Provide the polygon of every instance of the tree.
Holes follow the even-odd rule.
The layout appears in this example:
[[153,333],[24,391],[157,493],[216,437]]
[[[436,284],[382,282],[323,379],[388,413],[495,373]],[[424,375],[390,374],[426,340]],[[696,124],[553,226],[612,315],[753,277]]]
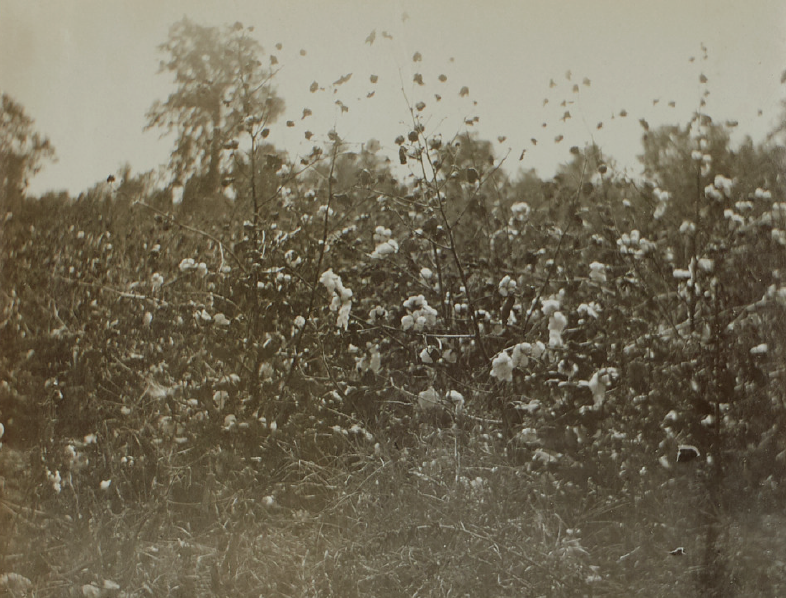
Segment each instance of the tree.
[[23,107],[4,92],[0,112],[0,206],[4,211],[10,209],[20,201],[29,183],[30,178],[40,171],[45,160],[55,160],[55,152],[48,138],[42,136],[33,129],[34,120],[25,114]]
[[284,104],[271,85],[272,73],[263,67],[258,57],[263,51],[262,46],[248,35],[254,30],[237,23],[224,29],[201,26],[185,18],[171,26],[168,39],[160,48],[169,58],[161,62],[159,72],[173,73],[176,89],[164,102],[156,101],[147,113],[148,123],[146,128],[161,127],[168,133],[175,131],[177,135],[169,166],[173,174],[173,183],[184,185],[195,176],[201,179],[200,189],[210,194],[220,188],[222,152],[236,148],[234,138],[244,131],[257,130],[272,122],[282,113]]

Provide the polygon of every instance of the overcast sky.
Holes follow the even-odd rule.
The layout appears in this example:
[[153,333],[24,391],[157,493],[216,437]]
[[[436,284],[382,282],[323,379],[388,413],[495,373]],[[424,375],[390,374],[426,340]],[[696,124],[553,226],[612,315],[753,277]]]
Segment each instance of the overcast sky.
[[[346,140],[359,144],[376,137],[389,150],[395,137],[410,130],[408,106],[424,100],[427,133],[441,132],[446,139],[465,129],[464,118],[480,117],[470,129],[493,141],[498,158],[507,155],[508,168],[534,168],[549,177],[558,163],[569,160],[569,147],[595,141],[621,164],[635,170],[643,117],[653,126],[686,122],[698,107],[703,88],[698,81],[702,72],[709,79],[706,111],[716,120],[737,119],[736,139],[748,134],[760,141],[775,126],[786,87],[779,82],[786,65],[786,1],[671,0],[645,1],[599,0],[512,0],[326,1],[82,0],[0,0],[0,89],[18,101],[55,146],[60,161],[45,168],[32,182],[31,193],[63,188],[75,195],[129,162],[136,173],[153,169],[166,162],[173,140],[159,138],[159,131],[143,131],[146,111],[155,99],[164,99],[172,90],[169,76],[158,74],[158,45],[166,40],[170,25],[186,15],[203,25],[249,24],[265,50],[264,63],[274,54],[278,61],[277,88],[288,109],[268,139],[294,156],[313,147],[302,135],[310,129],[320,141],[332,127]],[[353,78],[334,89],[330,84],[350,72]],[[423,74],[424,86],[412,82],[415,73]],[[325,91],[308,92],[315,80]],[[312,109],[313,115],[301,121],[304,107]],[[334,101],[341,100],[350,110],[343,113]],[[469,96],[458,97],[462,86],[469,87]],[[702,60],[701,42],[707,47],[707,60]],[[376,29],[374,44],[364,41]],[[291,118],[298,126],[289,128],[283,123]],[[379,76],[376,86],[369,81],[371,73]]]

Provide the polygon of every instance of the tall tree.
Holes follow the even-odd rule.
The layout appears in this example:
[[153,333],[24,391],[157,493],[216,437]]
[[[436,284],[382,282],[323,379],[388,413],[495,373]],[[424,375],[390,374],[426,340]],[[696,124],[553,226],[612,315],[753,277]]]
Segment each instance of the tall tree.
[[45,160],[55,160],[55,151],[49,140],[34,130],[34,120],[25,114],[23,107],[3,92],[0,109],[0,208],[4,211],[13,209],[21,199],[29,183],[30,178],[40,170]]
[[164,102],[156,100],[147,113],[148,123],[146,128],[161,127],[168,133],[176,132],[175,146],[169,159],[174,183],[184,185],[195,175],[203,181],[203,190],[209,193],[217,190],[221,182],[222,169],[221,164],[223,150],[235,147],[234,139],[245,130],[250,133],[274,121],[283,111],[284,104],[271,85],[272,72],[262,67],[259,57],[263,52],[261,45],[251,37],[252,27],[245,28],[240,22],[223,29],[201,26],[186,18],[171,26],[168,39],[159,49],[169,57],[160,63],[159,72],[173,73],[176,89]]

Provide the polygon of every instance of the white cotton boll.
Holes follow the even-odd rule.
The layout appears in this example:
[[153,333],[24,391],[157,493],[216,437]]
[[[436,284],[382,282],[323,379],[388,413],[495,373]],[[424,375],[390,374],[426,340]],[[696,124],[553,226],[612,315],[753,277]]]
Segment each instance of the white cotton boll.
[[100,489],[104,491],[108,490],[112,482],[111,479],[109,480],[104,480],[100,482]]
[[520,221],[524,220],[530,215],[531,209],[528,203],[524,202],[518,202],[513,204],[510,208],[514,218]]
[[696,229],[695,225],[692,221],[685,220],[682,224],[679,229],[680,233],[685,234],[694,233]]
[[503,351],[494,358],[492,362],[492,368],[491,375],[501,381],[506,381],[511,382],[513,378],[513,373],[514,365],[511,357],[507,353]]
[[538,360],[542,357],[546,350],[545,344],[541,341],[536,341],[532,346],[530,356],[534,359]]
[[555,312],[550,318],[548,327],[549,331],[549,346],[554,347],[562,346],[563,342],[561,335],[567,324],[567,318],[560,312]]
[[455,390],[449,390],[446,396],[447,400],[452,404],[453,404],[457,411],[460,411],[463,407],[465,403],[464,395]]
[[551,298],[549,299],[543,300],[541,309],[542,313],[546,316],[550,316],[557,311],[560,307],[560,300]]
[[343,303],[339,311],[337,319],[337,327],[342,328],[348,331],[349,317],[351,309],[351,302],[347,302]]
[[680,280],[686,280],[691,278],[691,274],[690,270],[682,269],[673,269],[673,278]]
[[195,269],[197,267],[194,259],[190,258],[185,258],[180,262],[179,267],[180,271],[184,273],[191,270]]
[[418,394],[418,406],[422,409],[428,410],[429,409],[433,409],[440,406],[441,402],[439,393],[431,385],[429,388],[423,391]]
[[701,161],[702,157],[702,152],[698,150],[693,150],[691,153],[691,159],[698,162]]
[[376,259],[381,259],[389,255],[397,253],[399,249],[399,245],[395,240],[390,239],[376,246],[374,251],[370,255],[371,258]]
[[401,318],[401,325],[403,330],[408,330],[413,328],[415,324],[414,319],[412,315],[407,314]]
[[434,363],[429,353],[428,348],[425,348],[420,352],[419,356],[422,362],[428,364],[432,364]]
[[420,276],[426,281],[430,281],[433,276],[433,272],[428,268],[427,267],[423,267],[420,271]]
[[223,313],[219,313],[214,316],[214,323],[219,326],[223,327],[230,326],[231,322]]
[[768,352],[768,344],[766,343],[762,343],[750,349],[750,353],[755,355],[760,354],[764,354]]
[[508,274],[498,283],[498,289],[501,296],[506,297],[510,294],[514,293],[517,285],[516,281],[512,279]]
[[152,313],[148,311],[144,314],[143,319],[143,325],[146,327],[150,326],[151,323],[153,319],[153,317]]
[[606,274],[606,265],[598,262],[593,262],[589,265],[590,269],[589,277],[591,281],[598,283],[602,283],[607,281]]

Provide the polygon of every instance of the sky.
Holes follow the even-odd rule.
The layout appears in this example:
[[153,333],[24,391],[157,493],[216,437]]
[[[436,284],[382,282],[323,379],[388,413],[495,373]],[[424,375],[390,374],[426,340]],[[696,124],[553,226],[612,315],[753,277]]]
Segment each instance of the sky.
[[[786,1],[664,0],[657,1],[585,0],[417,0],[275,0],[126,0],[0,0],[0,89],[19,102],[55,147],[59,162],[47,165],[31,182],[30,194],[65,189],[75,196],[128,163],[137,174],[166,165],[173,140],[145,127],[148,108],[174,91],[170,76],[158,73],[160,50],[171,25],[186,15],[201,25],[222,26],[241,21],[264,47],[263,65],[276,55],[275,86],[288,107],[267,139],[294,157],[307,153],[333,129],[354,148],[376,138],[387,153],[397,149],[393,140],[413,127],[409,108],[422,100],[427,106],[420,113],[428,134],[441,134],[444,140],[467,130],[492,141],[507,171],[535,168],[541,176],[551,176],[558,164],[570,161],[570,146],[596,142],[621,168],[636,174],[643,118],[652,126],[686,123],[698,108],[704,88],[698,80],[702,73],[708,78],[707,112],[715,121],[738,120],[733,141],[748,135],[759,142],[778,124],[786,89],[780,78],[786,67]],[[353,77],[341,86],[332,83],[351,72]],[[308,90],[314,80],[321,88],[314,94]],[[306,129],[315,133],[311,142],[304,139]],[[314,113],[302,120],[304,107]],[[421,73],[423,86],[412,80]],[[342,112],[338,99],[350,110]],[[465,85],[469,95],[458,94]]]

